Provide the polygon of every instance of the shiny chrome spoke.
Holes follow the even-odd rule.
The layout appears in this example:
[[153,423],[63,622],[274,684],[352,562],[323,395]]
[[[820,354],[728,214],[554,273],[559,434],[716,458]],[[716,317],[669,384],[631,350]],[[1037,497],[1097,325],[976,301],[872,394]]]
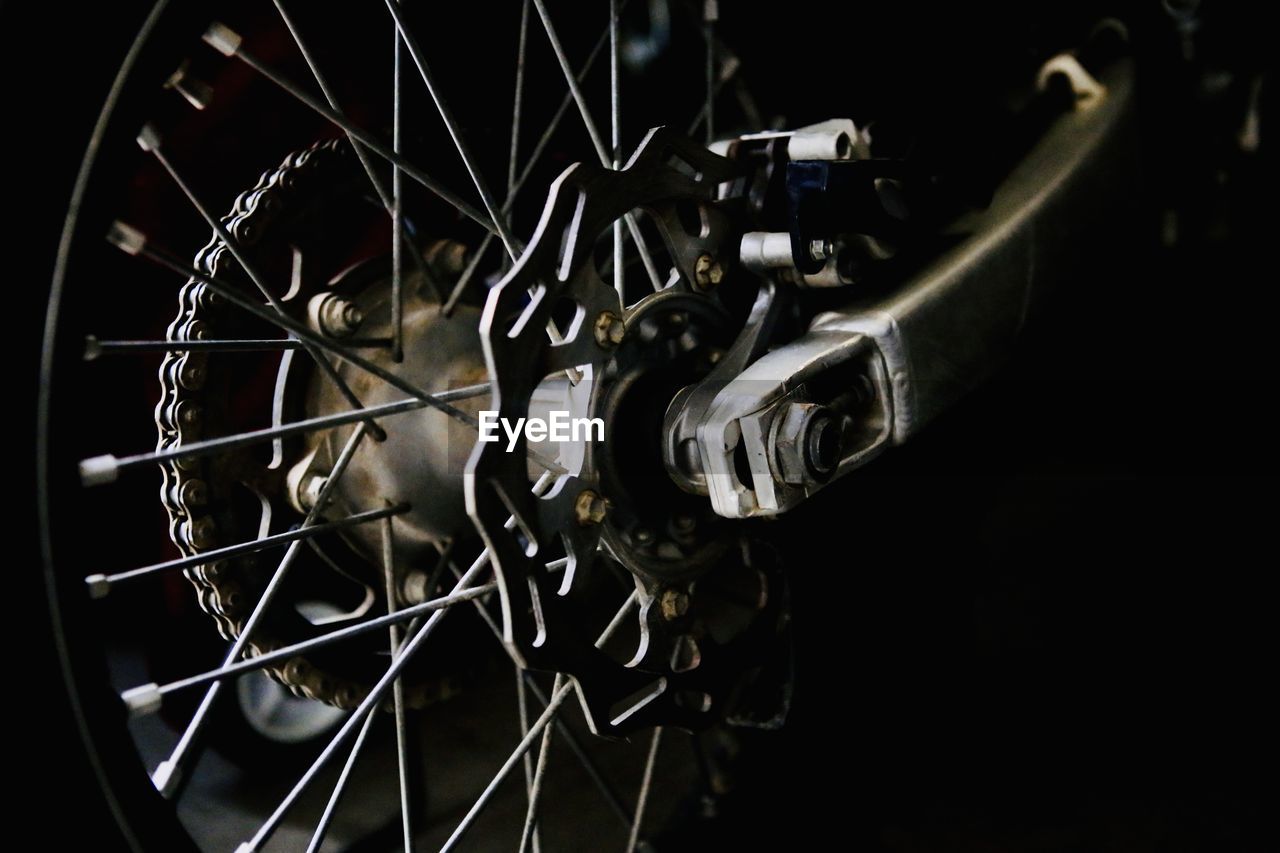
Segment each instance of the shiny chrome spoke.
[[[206,456],[289,436],[329,429],[358,422],[368,422],[371,417],[391,416],[417,410],[431,405],[426,399],[408,399],[336,414],[319,416],[305,420],[171,447],[164,450],[137,454],[119,458],[109,454],[85,459],[80,464],[82,483],[87,486],[98,485],[116,481],[121,472],[158,463]],[[438,403],[469,399],[490,393],[490,386],[486,383],[434,394],[431,398]]]
[[[143,126],[137,141],[144,151],[151,153],[198,214],[211,228],[276,313],[284,315],[285,309],[278,296],[267,286],[266,279],[249,259],[241,246],[218,217],[202,202],[163,151],[159,135],[151,125]],[[315,344],[304,341],[303,347],[339,391],[353,409],[361,409],[362,404],[347,383]],[[375,438],[382,440],[385,436],[375,422],[369,421]]]
[[341,798],[345,792],[351,773],[362,752],[369,733],[378,715],[370,713],[363,722],[337,780],[332,790],[306,849],[306,853],[318,853],[331,825]]
[[[441,849],[442,853],[455,847],[491,800],[499,786],[552,720],[574,687],[573,682],[566,682],[554,691],[543,712],[530,727],[528,732],[488,784]],[[596,642],[597,647],[603,645],[615,633],[638,600],[638,594],[633,590]]]
[[[509,213],[518,195],[543,155],[547,146],[574,102],[571,92],[566,92],[554,113],[509,191],[502,208],[504,213]],[[484,237],[450,293],[443,310],[446,316],[450,315],[473,277],[492,242],[494,234],[488,233]],[[609,33],[607,27],[596,42],[575,79],[580,83],[584,80],[601,54],[608,41]],[[624,0],[620,7],[625,9],[628,3]]]
[[[578,737],[562,718],[557,715],[554,720],[554,725],[588,776],[600,791],[610,808],[629,830],[631,823],[631,815],[620,797],[590,756]],[[510,656],[511,652],[504,642],[502,630],[480,601],[474,600],[473,605],[501,648]],[[549,704],[549,700],[530,672],[521,668],[513,659],[516,671],[523,679],[528,693],[544,708]],[[562,569],[566,559],[546,564],[549,571]],[[455,567],[451,567],[455,576],[460,577],[462,572]],[[529,732],[525,726],[522,730],[522,737]]]
[[381,509],[358,513],[339,520],[303,527],[245,542],[199,553],[195,555],[110,574],[93,574],[84,578],[91,598],[102,598],[109,594],[112,588],[117,584],[173,571],[211,563],[250,553],[256,553],[303,539],[310,539],[323,534],[398,515],[408,510],[408,504],[401,504]]
[[[238,339],[160,340],[100,340],[94,336],[86,336],[84,359],[91,362],[104,355],[180,352],[273,352],[303,349],[303,343],[295,338]],[[389,339],[349,339],[344,340],[345,345],[351,348],[384,349],[392,345]]]
[[[396,732],[397,760],[404,853],[412,853],[414,846],[410,799],[411,793],[408,738],[404,692],[402,679],[396,678],[392,685],[394,719]],[[383,521],[381,538],[383,571],[385,583],[384,588],[389,616],[396,615],[397,594],[395,572],[394,533],[392,519],[388,517]],[[393,622],[388,628],[389,652],[393,659],[400,651],[403,639],[400,626]]]
[[421,76],[460,157],[507,252],[513,259],[518,256],[520,249],[510,231],[504,216],[498,207],[467,145],[456,120],[432,73],[421,48],[411,30],[406,26],[400,4],[395,0],[385,0],[388,9],[394,19],[402,40]]
[[[611,139],[612,167],[618,170],[621,166],[622,155],[619,51],[619,7],[618,0],[609,0],[610,93]],[[613,224],[613,268],[614,287],[623,305],[626,305],[624,278],[625,269],[623,249],[623,224],[616,220]]]
[[715,141],[714,104],[716,85],[716,57],[715,24],[718,18],[718,0],[704,0],[703,9],[703,27],[705,42],[705,89],[704,100],[705,122],[705,142],[709,145]]
[[[514,669],[517,697],[517,709],[521,738],[527,736],[529,728],[528,705],[527,696],[528,692],[525,679],[525,672],[517,665]],[[525,777],[526,799],[531,807],[536,798],[534,788],[535,778],[533,758],[528,751],[522,758]],[[534,853],[539,853],[541,847],[539,834],[535,827],[527,827],[521,842],[521,851],[528,849],[525,845],[530,844]],[[549,726],[544,732],[544,743],[547,734],[552,730]]]
[[[547,11],[544,0],[533,0],[564,77],[600,163],[606,168],[612,167],[612,159],[604,144],[577,79],[573,73],[567,56]],[[664,282],[653,261],[652,257],[634,216],[628,212],[623,218],[655,291],[663,290]]]
[[307,107],[362,143],[365,147],[399,168],[406,174],[466,216],[487,230],[496,232],[496,225],[485,213],[441,184],[427,173],[402,157],[374,135],[351,122],[342,114],[322,103],[274,68],[243,48],[238,34],[221,24],[214,24],[204,36],[205,41],[226,56],[237,58]]
[[436,400],[434,395],[417,387],[390,371],[365,358],[344,345],[315,333],[303,323],[287,315],[267,310],[244,296],[237,287],[219,278],[190,267],[170,252],[151,244],[143,233],[117,221],[108,234],[108,240],[127,253],[140,256],[182,275],[199,281],[236,306],[261,319],[293,334],[300,339],[376,376],[394,387],[474,427],[478,425],[473,417],[447,404]]
[[[448,610],[442,609],[434,612],[402,646],[400,652],[391,662],[388,668],[371,689],[369,694],[359,705],[252,838],[239,848],[244,851],[256,851],[273,835],[286,814],[336,752],[351,736],[358,725],[376,708],[406,665],[431,635]],[[457,593],[467,590],[489,562],[489,555],[486,550],[473,563],[451,591]]]
[[633,853],[636,848],[651,787],[658,749],[663,731],[663,727],[659,726],[654,728],[643,773],[641,785],[638,795],[636,809],[629,838],[626,849],[627,853]]
[[[377,175],[368,148],[351,132],[343,130],[369,180],[371,186],[392,221],[392,249],[394,257],[398,259],[405,248],[409,249],[418,271],[428,286],[440,296],[438,285],[425,263],[403,231],[402,226],[399,183],[402,173],[399,167],[392,163],[392,190],[390,196],[382,180]],[[281,0],[273,0],[279,14],[330,108],[336,113],[341,113],[339,102],[292,17]],[[402,355],[402,326],[399,275],[398,260],[393,262],[393,317],[392,322],[393,338],[390,344],[398,362]],[[399,84],[397,67],[396,71],[392,150],[398,155],[401,151],[398,139],[399,123]]]
[[[184,765],[206,722],[210,711],[220,692],[223,682],[219,680],[211,684],[169,758],[162,762],[152,776],[153,782],[163,795],[170,796],[176,792],[184,778]],[[230,665],[241,657],[255,629],[278,592],[299,552],[302,542],[298,540],[291,543],[264,589],[224,660],[224,665]],[[358,424],[336,460],[313,505],[301,525],[304,529],[316,523],[368,431],[367,422]],[[157,695],[148,701],[158,702],[163,698]]]
[[388,628],[395,630],[400,625],[424,615],[444,610],[454,605],[482,598],[496,590],[496,584],[491,582],[414,605],[303,641],[162,685],[146,684],[126,691],[121,695],[127,707],[136,714],[151,713],[159,709],[158,702],[165,696],[186,689],[222,681],[268,667],[351,638]]
[[[536,768],[529,786],[527,810],[519,846],[519,853],[524,853],[530,848],[530,842],[536,838],[536,827],[542,788],[549,759],[553,727],[545,726],[538,752]],[[566,685],[563,673],[557,673],[553,682],[552,695],[556,695]]]

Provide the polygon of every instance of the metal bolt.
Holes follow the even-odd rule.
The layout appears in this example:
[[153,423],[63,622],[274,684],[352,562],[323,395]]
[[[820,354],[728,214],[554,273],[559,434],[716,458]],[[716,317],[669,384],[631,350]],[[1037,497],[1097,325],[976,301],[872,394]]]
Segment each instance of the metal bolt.
[[816,261],[822,261],[828,258],[832,252],[832,246],[829,241],[822,239],[810,240],[809,253],[812,259]]
[[319,323],[323,332],[333,337],[346,337],[352,335],[364,321],[363,310],[353,302],[331,293],[325,296],[318,309]]
[[674,527],[678,532],[687,534],[693,531],[696,525],[696,519],[690,515],[678,515],[673,520]]
[[674,312],[664,316],[663,321],[669,334],[677,335],[683,332],[687,327],[689,323],[689,318],[687,313],[683,312]]
[[851,419],[822,406],[810,403],[791,403],[777,416],[779,420],[772,439],[776,476],[783,482],[794,485],[804,485],[826,481],[838,466],[845,453]]
[[401,584],[400,596],[402,601],[407,604],[418,604],[427,600],[428,594],[426,587],[429,577],[425,572],[418,570],[413,570],[406,575]]
[[695,263],[695,283],[700,290],[709,290],[720,284],[724,275],[724,268],[712,255],[704,253],[698,257]]
[[164,88],[176,91],[194,107],[198,110],[203,110],[209,105],[213,96],[213,89],[209,84],[191,75],[189,60],[184,60],[178,68],[164,83]]
[[689,604],[689,596],[683,591],[676,589],[668,589],[663,592],[659,602],[663,618],[669,621],[682,617],[688,612]]
[[848,417],[825,413],[816,416],[810,420],[805,442],[805,460],[808,466],[815,474],[825,477],[834,472],[844,454],[846,429],[850,421]]
[[309,509],[313,508],[328,480],[326,476],[318,475],[314,475],[306,482],[300,490],[299,501],[305,508]]
[[596,318],[593,329],[596,342],[603,348],[612,348],[621,343],[626,333],[626,327],[624,321],[611,311],[603,311]]
[[585,488],[578,496],[575,502],[575,517],[578,524],[585,526],[597,524],[603,521],[607,512],[608,504],[606,500],[594,491]]
[[633,538],[639,543],[644,544],[652,541],[654,537],[654,532],[647,528],[641,527],[633,530]]

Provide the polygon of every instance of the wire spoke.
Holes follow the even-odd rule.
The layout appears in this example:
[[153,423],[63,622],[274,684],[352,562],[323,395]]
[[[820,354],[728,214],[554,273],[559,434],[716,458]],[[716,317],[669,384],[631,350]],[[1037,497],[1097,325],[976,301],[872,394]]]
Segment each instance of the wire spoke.
[[519,28],[512,116],[512,124],[508,164],[507,187],[507,198],[503,206],[503,214],[509,213],[509,203],[516,190],[517,180],[517,168],[522,111],[530,4],[530,0],[523,0],[521,7],[521,16]]
[[427,63],[422,50],[415,37],[406,25],[398,0],[386,0],[386,5],[392,16],[402,39],[437,109],[491,220],[510,257],[515,260],[520,250],[510,232],[504,216],[499,209],[463,138],[455,118],[443,96]]
[[237,58],[307,107],[362,143],[365,147],[399,168],[407,175],[488,231],[494,231],[496,226],[483,212],[438,182],[427,173],[396,153],[392,148],[349,120],[341,113],[320,102],[296,84],[243,48],[238,34],[221,24],[213,24],[203,37],[205,41],[228,57]]
[[[573,682],[567,682],[553,693],[542,714],[530,727],[529,731],[492,779],[441,849],[442,852],[453,849],[490,801],[499,786],[549,723],[574,687]],[[596,642],[597,647],[604,644],[620,626],[638,599],[638,593],[633,590]]]
[[305,640],[163,685],[149,684],[136,687],[122,694],[126,704],[138,714],[156,711],[155,699],[185,689],[221,681],[264,668],[342,641],[390,627],[394,627],[426,614],[444,610],[454,605],[482,598],[497,589],[494,582],[456,592]]
[[[619,55],[619,15],[618,0],[609,0],[610,87],[611,95],[611,134],[612,166],[615,170],[620,168],[622,155]],[[614,286],[623,305],[626,305],[624,281],[623,227],[620,221],[613,222]]]
[[[146,452],[120,458],[108,454],[83,460],[80,467],[84,485],[97,485],[114,481],[120,472],[147,465],[181,459],[201,457],[294,435],[323,430],[358,422],[367,422],[372,416],[383,417],[419,410],[431,404],[422,399],[407,399],[331,415],[323,415],[301,421],[171,447],[160,451]],[[490,393],[488,382],[431,395],[435,401],[441,403],[468,399]]]
[[637,845],[650,790],[659,746],[664,727],[659,726],[654,729],[642,778],[641,786],[637,799],[636,810],[627,847],[627,853],[633,853]]
[[259,552],[297,540],[308,539],[327,533],[400,514],[408,510],[409,504],[402,504],[382,509],[358,513],[339,520],[287,531],[185,557],[112,574],[94,574],[86,577],[85,581],[92,598],[104,598],[114,585],[152,575],[219,561],[246,554]]
[[[393,194],[389,196],[383,182],[378,178],[367,148],[351,133],[343,130],[370,182],[371,186],[385,210],[393,220],[393,255],[403,247],[414,248],[402,231],[396,227],[395,220],[399,208],[394,192],[394,182],[399,175],[399,169],[393,165]],[[336,97],[296,24],[280,0],[273,1],[293,40],[330,107],[340,114],[341,109]],[[429,286],[440,296],[437,284],[427,268],[426,263],[416,251],[411,251],[411,256],[415,258],[417,268]],[[396,361],[400,361],[400,337],[398,333],[391,344],[396,355]],[[399,145],[393,141],[393,149],[399,154]],[[398,330],[400,326],[393,320],[393,328]],[[395,286],[393,275],[393,291]]]
[[[524,671],[516,665],[514,669],[517,697],[517,708],[521,737],[527,736],[529,727],[527,693]],[[534,790],[535,778],[532,755],[527,751],[522,759],[525,777],[526,799],[531,807],[535,801],[535,794]],[[536,828],[527,827],[521,843],[521,853],[526,849],[530,842],[534,853],[540,853],[540,839]],[[542,749],[546,748],[545,743],[548,733],[552,730],[549,726],[544,732],[544,744]]]
[[[212,229],[275,312],[284,316],[285,309],[279,298],[268,288],[265,280],[239,244],[219,218],[203,203],[162,150],[160,136],[149,124],[144,127],[138,138],[140,146],[154,157],[199,215]],[[304,343],[303,347],[353,408],[359,409],[363,405],[346,382],[315,344]],[[385,435],[376,424],[370,421],[376,439],[383,440]]]
[[352,771],[362,752],[366,739],[378,714],[369,714],[365,719],[355,740],[341,771],[306,849],[307,853],[318,853],[330,827],[338,805],[347,785]]
[[[303,348],[302,341],[293,338],[167,340],[100,340],[93,336],[86,336],[84,360],[91,361],[103,355],[158,352],[249,352],[297,350]],[[391,344],[390,339],[346,339],[346,346],[354,348],[388,348]]]
[[[472,416],[414,385],[388,370],[345,347],[312,332],[308,327],[288,316],[267,310],[244,297],[233,285],[187,266],[170,252],[151,246],[143,234],[123,223],[115,222],[108,235],[109,241],[128,254],[139,255],[159,265],[206,284],[216,293],[249,313],[289,331],[301,339],[331,352],[339,358],[376,376],[396,388],[478,430],[478,421]],[[565,473],[565,468],[529,447],[527,457],[546,470],[556,473]]]
[[[543,781],[549,759],[553,727],[547,726],[543,731],[537,759],[536,769],[529,787],[527,811],[518,853],[525,853],[529,848],[531,839],[536,837],[536,826]],[[552,695],[558,693],[564,686],[564,677],[562,673],[557,673],[553,682]]]
[[[172,796],[184,780],[183,765],[192,747],[196,742],[221,689],[223,681],[216,681],[209,688],[169,758],[161,763],[153,775],[153,783],[165,796]],[[224,660],[224,664],[234,663],[243,653],[254,630],[282,585],[303,543],[299,540],[292,542],[264,589]],[[367,423],[360,423],[347,441],[334,464],[312,508],[302,522],[302,528],[315,524],[369,429]]]
[[[567,56],[552,23],[543,0],[532,0],[538,12],[582,120],[602,166],[610,168],[613,160],[607,151],[594,121],[590,114],[584,95],[572,70]],[[643,262],[655,292],[663,289],[664,284],[657,270],[634,216],[629,213],[624,216],[624,220]]]
[[[397,760],[404,849],[405,853],[412,853],[414,848],[412,822],[408,735],[407,730],[403,684],[402,678],[395,678],[392,688],[394,717],[396,730]],[[397,598],[395,581],[393,520],[388,516],[383,521],[381,542],[388,615],[395,615]],[[393,658],[398,654],[402,643],[402,637],[399,625],[393,622],[389,627],[389,650]]]
[[[502,207],[504,214],[509,213],[520,191],[526,183],[573,103],[572,93],[567,91],[534,148],[510,191]],[[492,243],[493,234],[488,232],[485,236],[447,298],[442,312],[447,316],[451,315],[467,286],[472,279],[482,258]],[[584,80],[601,54],[608,41],[609,33],[607,27],[596,42],[575,79],[580,83]],[[626,9],[627,0],[622,0],[621,9]]]
[[[585,771],[599,789],[609,805],[626,828],[631,826],[631,815],[619,796],[589,755],[575,733],[558,715],[554,721],[556,727]],[[473,601],[473,605],[501,648],[510,655],[510,650],[504,642],[502,632],[490,613],[477,601]],[[524,670],[512,659],[516,670],[523,678],[528,692],[545,708],[550,702],[529,671]],[[546,564],[549,571],[563,569],[567,564],[567,558]],[[461,571],[453,566],[454,576],[461,577]],[[522,730],[522,736],[528,731]]]
[[[349,738],[365,716],[369,715],[382,699],[403,669],[434,631],[442,618],[449,610],[444,609],[433,612],[420,629],[402,645],[401,650],[367,696],[355,710],[252,838],[240,847],[246,851],[256,851],[268,840],[278,827],[284,816],[337,751]],[[457,593],[466,590],[489,562],[489,555],[486,549],[473,563],[451,591]]]
[[703,9],[703,28],[706,45],[705,54],[705,94],[704,98],[705,122],[705,141],[708,146],[715,141],[714,112],[714,101],[716,86],[716,53],[715,24],[718,18],[718,0],[704,0]]

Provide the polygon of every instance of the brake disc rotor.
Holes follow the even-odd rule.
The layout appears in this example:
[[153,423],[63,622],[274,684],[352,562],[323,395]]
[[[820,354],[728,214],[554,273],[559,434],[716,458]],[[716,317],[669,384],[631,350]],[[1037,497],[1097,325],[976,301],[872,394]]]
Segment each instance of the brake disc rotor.
[[[734,544],[739,537],[662,477],[659,433],[628,429],[649,417],[656,429],[675,390],[706,372],[733,333],[715,290],[744,275],[733,257],[741,231],[727,202],[716,199],[716,188],[739,172],[735,164],[664,128],[652,130],[625,168],[615,171],[580,164],[570,168],[553,184],[538,230],[512,272],[490,292],[480,327],[498,416],[510,424],[527,417],[538,390],[556,374],[577,370],[583,377],[569,396],[607,424],[604,440],[561,449],[565,468],[539,496],[529,490],[528,442],[520,435],[510,453],[503,442],[479,442],[469,464],[466,486],[469,511],[488,547],[499,579],[507,643],[527,666],[567,673],[576,680],[589,724],[598,734],[617,735],[659,723],[699,728],[721,718],[743,672],[756,664],[775,639],[783,621],[781,578],[775,568]],[[618,294],[600,275],[594,256],[597,240],[614,222],[635,210],[643,211],[661,235],[673,269],[664,288],[624,309]],[[583,591],[594,568],[616,562],[630,572],[640,601],[628,650],[595,647],[600,614]],[[568,318],[554,343],[543,330],[557,317]],[[657,459],[647,478],[636,476],[637,460]],[[548,567],[566,561],[563,578]]]

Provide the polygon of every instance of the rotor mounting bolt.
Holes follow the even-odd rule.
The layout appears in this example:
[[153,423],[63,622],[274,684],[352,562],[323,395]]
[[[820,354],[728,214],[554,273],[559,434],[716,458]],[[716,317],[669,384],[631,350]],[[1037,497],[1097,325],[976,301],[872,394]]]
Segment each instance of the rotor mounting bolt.
[[704,253],[698,257],[695,263],[695,283],[700,290],[711,290],[720,284],[724,275],[724,269],[721,263],[708,253]]
[[624,321],[616,314],[610,311],[603,311],[597,317],[594,324],[594,336],[597,343],[603,348],[613,348],[620,344],[626,335],[626,326]]
[[690,602],[689,597],[684,591],[677,589],[667,589],[662,593],[659,602],[662,615],[665,620],[670,621],[683,617],[688,611]]
[[580,525],[587,526],[598,524],[604,520],[608,506],[607,501],[597,493],[588,488],[579,493],[574,505],[576,522]]

